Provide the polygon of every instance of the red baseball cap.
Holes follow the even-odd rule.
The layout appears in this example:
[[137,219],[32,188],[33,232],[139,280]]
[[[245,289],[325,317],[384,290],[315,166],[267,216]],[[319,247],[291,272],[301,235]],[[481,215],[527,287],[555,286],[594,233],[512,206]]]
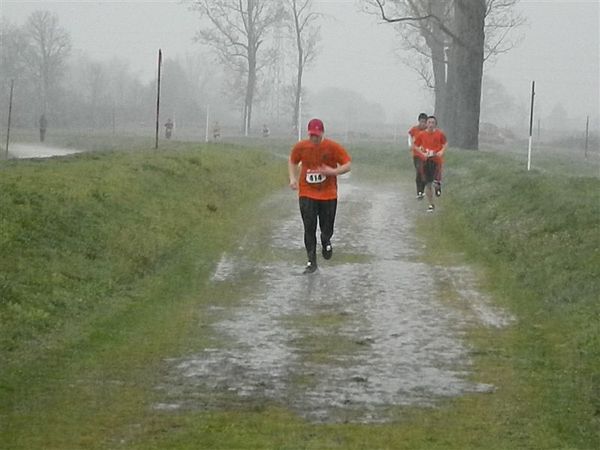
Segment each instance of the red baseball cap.
[[308,122],[308,132],[309,136],[311,135],[322,136],[324,132],[324,125],[322,121],[320,119],[314,118]]

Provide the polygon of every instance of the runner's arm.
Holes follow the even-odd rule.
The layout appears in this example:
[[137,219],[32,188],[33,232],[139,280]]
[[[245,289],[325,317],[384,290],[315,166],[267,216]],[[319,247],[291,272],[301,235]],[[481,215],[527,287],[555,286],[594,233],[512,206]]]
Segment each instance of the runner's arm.
[[289,184],[290,187],[295,190],[298,188],[298,172],[299,164],[293,163],[290,158],[288,161]]
[[319,168],[319,172],[327,176],[338,176],[346,173],[351,170],[351,161],[349,161],[336,167],[332,167],[325,165],[321,165]]
[[444,143],[441,150],[439,152],[438,151],[436,156],[440,156],[439,157],[443,156],[447,147],[447,143]]

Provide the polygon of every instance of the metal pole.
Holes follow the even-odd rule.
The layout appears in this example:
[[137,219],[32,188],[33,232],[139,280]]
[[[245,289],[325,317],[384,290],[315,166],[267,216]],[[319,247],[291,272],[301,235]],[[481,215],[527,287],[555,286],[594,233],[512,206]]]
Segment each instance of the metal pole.
[[588,149],[589,135],[589,116],[588,114],[586,121],[586,128],[585,147],[585,157],[587,158]]
[[532,140],[533,118],[534,99],[535,95],[535,81],[532,81],[531,100],[530,118],[529,133],[528,157],[527,164],[527,171],[530,171],[531,165],[531,160]]
[[210,106],[211,105],[207,104],[206,111],[206,117],[205,136],[205,142],[208,142],[209,138],[209,120]]
[[13,91],[14,87],[14,79],[11,79],[10,97],[9,102],[8,122],[7,129],[6,146],[5,150],[6,154],[6,159],[8,159],[9,140],[10,138],[11,117],[12,111]]
[[299,98],[298,118],[297,129],[298,140],[299,142],[302,138],[302,117],[301,119],[302,113],[302,99],[301,94]]
[[158,149],[159,122],[160,98],[161,73],[162,54],[161,49],[159,49],[158,54],[158,69],[157,92],[156,116],[155,142],[155,149]]

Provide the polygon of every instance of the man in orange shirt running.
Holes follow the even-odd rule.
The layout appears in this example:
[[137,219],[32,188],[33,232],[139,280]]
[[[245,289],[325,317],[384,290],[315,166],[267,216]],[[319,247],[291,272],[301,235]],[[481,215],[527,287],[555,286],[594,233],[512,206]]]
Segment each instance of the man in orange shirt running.
[[318,222],[321,233],[322,254],[325,259],[330,259],[332,255],[331,237],[334,231],[334,224],[337,206],[337,176],[351,171],[351,159],[347,152],[341,145],[334,141],[323,137],[325,127],[320,119],[312,119],[308,124],[308,132],[309,138],[298,142],[292,149],[288,162],[289,184],[292,189],[299,191],[299,201],[300,211],[304,227],[304,242],[308,258],[308,262],[304,271],[305,274],[314,273],[317,269],[316,249],[317,245],[316,231]]
[[427,120],[427,126],[426,130],[418,134],[415,140],[414,145],[422,152],[426,154],[427,158],[424,169],[426,185],[425,191],[429,202],[428,211],[433,212],[435,207],[433,201],[432,184],[435,184],[436,196],[441,196],[441,187],[439,182],[443,163],[443,156],[447,147],[447,140],[443,131],[437,128],[437,120],[435,116],[429,116]]
[[418,117],[418,125],[413,126],[408,132],[408,143],[413,157],[413,161],[416,173],[416,179],[417,199],[422,200],[424,196],[425,184],[424,166],[427,159],[426,155],[417,148],[414,144],[416,136],[421,132],[426,129],[426,125],[428,117],[426,113],[420,113]]

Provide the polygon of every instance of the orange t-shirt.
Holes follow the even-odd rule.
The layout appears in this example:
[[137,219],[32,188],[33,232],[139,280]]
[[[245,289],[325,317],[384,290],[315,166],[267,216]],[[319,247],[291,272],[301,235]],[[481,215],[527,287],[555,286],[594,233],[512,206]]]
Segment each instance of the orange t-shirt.
[[411,151],[413,156],[418,158],[422,160],[426,160],[427,158],[423,153],[416,149],[415,142],[416,136],[421,132],[425,130],[418,127],[420,126],[416,125],[415,124],[408,132],[412,139]]
[[293,148],[289,159],[291,163],[296,164],[301,163],[301,170],[298,184],[300,197],[306,197],[318,200],[331,200],[337,198],[337,177],[333,176],[320,177],[315,172],[320,165],[325,165],[335,168],[339,165],[346,164],[352,160],[344,148],[336,142],[328,139],[323,139],[320,144],[316,145],[307,139],[298,142]]
[[[424,148],[424,150],[430,150],[437,154],[443,147],[447,142],[445,134],[439,129],[436,129],[431,132],[425,130],[418,134],[414,142],[415,146]],[[443,162],[443,157],[434,156],[433,160],[437,162]]]

